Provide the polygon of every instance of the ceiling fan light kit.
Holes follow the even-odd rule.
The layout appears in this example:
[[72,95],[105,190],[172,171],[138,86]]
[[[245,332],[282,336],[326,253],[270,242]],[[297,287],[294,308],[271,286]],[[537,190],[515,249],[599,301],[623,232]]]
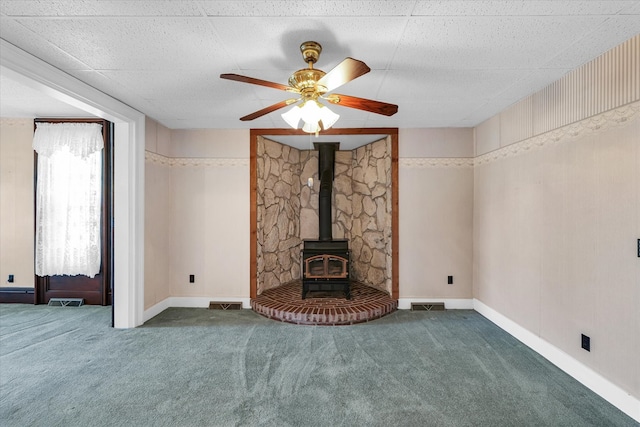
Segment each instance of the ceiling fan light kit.
[[318,133],[321,129],[325,130],[330,128],[338,120],[340,116],[315,100],[312,99],[304,102],[302,105],[297,105],[281,115],[284,120],[294,129],[298,128],[301,119],[304,123],[302,130],[308,133]]
[[312,67],[318,61],[322,48],[318,42],[308,41],[301,44],[300,49],[304,60],[309,67],[295,72],[288,79],[289,86],[235,74],[220,74],[221,78],[269,87],[285,91],[300,94],[299,98],[287,99],[245,116],[239,120],[245,121],[252,120],[292,104],[298,104],[280,116],[292,127],[297,129],[301,119],[303,122],[302,131],[316,134],[333,126],[340,116],[318,101],[318,99],[324,99],[333,104],[389,116],[395,114],[398,109],[397,105],[361,98],[336,94],[325,94],[354,79],[367,73],[371,70],[364,62],[347,57],[328,73]]

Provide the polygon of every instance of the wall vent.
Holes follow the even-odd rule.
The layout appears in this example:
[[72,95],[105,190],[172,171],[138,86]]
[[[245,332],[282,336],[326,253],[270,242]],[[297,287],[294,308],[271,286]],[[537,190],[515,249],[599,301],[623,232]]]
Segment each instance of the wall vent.
[[445,311],[445,304],[442,302],[415,302],[411,304],[411,311]]

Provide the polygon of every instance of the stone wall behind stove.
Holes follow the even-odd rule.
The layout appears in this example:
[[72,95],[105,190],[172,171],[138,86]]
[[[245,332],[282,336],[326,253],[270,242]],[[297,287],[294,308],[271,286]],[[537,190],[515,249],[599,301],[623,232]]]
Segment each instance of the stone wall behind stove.
[[259,138],[257,150],[257,241],[257,256],[258,294],[265,290],[275,287],[301,277],[300,262],[300,248],[301,244],[300,229],[300,150],[263,138]]
[[[319,190],[318,163],[318,152],[313,150],[300,150],[263,138],[259,138],[257,156],[258,193],[257,197],[258,241],[258,294],[267,289],[301,278],[300,261],[302,239],[318,239],[318,194]],[[352,151],[337,151],[335,155],[334,178],[332,197],[332,234],[335,239],[349,239],[351,251],[351,275],[353,279],[391,293],[391,150],[389,138],[385,138]],[[312,189],[307,185],[309,177],[313,179]]]
[[353,151],[352,182],[352,226],[350,239],[351,251],[351,266],[353,279],[390,293],[392,289],[392,251],[391,232],[392,228],[391,165],[391,145],[389,137],[358,148]]

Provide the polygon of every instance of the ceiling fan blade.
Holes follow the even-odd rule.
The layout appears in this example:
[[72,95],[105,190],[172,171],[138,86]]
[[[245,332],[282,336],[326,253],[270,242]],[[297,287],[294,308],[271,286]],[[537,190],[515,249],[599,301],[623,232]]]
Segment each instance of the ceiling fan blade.
[[350,81],[369,72],[370,69],[364,62],[348,57],[321,78],[317,83],[318,85],[326,87],[328,92],[333,90]]
[[332,94],[325,97],[326,100],[334,104],[341,106],[358,109],[375,113],[388,116],[393,116],[398,110],[398,105],[373,100],[338,94]]
[[265,108],[240,118],[241,121],[250,121],[277,110],[285,107],[299,101],[299,99],[292,98],[269,106]]
[[277,83],[254,78],[231,73],[229,74],[221,74],[219,78],[259,85],[290,92],[297,92],[296,89],[289,86]]

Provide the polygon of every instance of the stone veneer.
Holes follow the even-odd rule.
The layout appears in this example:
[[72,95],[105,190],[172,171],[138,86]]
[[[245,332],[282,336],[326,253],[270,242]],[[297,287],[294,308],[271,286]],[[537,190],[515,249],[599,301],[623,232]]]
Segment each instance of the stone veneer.
[[352,174],[352,186],[353,194],[351,198],[352,222],[350,241],[353,279],[391,293],[392,287],[391,271],[392,267],[392,242],[391,238],[392,222],[391,169],[391,145],[388,138],[357,148],[354,152]]
[[[258,293],[301,278],[300,260],[302,239],[318,239],[318,197],[319,187],[317,151],[296,149],[264,138],[258,138],[257,161],[257,241],[257,255]],[[390,141],[386,138],[350,151],[337,151],[335,157],[335,173],[332,197],[332,238],[345,238],[350,241],[351,255],[351,278],[391,294],[391,153]],[[313,187],[309,188],[307,183],[309,177],[313,178]]]
[[257,241],[257,253],[258,294],[267,289],[273,288],[301,277],[300,262],[301,257],[300,252],[301,241],[300,234],[300,150],[263,138],[259,138],[257,153]]

